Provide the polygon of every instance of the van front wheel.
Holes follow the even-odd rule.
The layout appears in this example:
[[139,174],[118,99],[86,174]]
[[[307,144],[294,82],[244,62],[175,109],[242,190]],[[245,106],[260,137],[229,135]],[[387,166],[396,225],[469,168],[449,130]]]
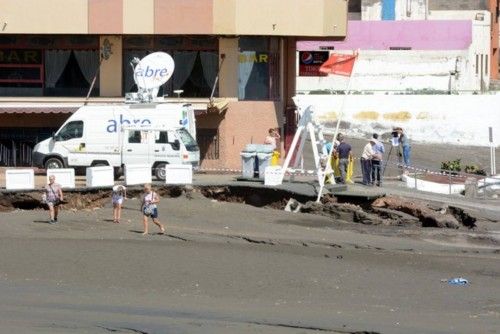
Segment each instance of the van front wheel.
[[45,169],[55,169],[62,168],[64,167],[63,163],[60,159],[56,158],[50,158],[46,160],[44,165]]
[[166,168],[166,163],[158,163],[155,168],[155,175],[157,179],[161,181],[165,181],[166,177],[166,173],[165,166]]

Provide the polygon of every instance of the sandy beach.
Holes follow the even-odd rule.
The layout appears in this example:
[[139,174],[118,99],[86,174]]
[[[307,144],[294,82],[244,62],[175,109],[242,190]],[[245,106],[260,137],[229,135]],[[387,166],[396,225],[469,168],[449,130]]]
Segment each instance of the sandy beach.
[[[304,214],[299,214],[207,199],[200,195],[193,198],[163,198],[160,207],[160,218],[167,226],[167,235],[156,235],[155,226],[150,226],[150,236],[142,236],[138,198],[126,201],[121,224],[113,224],[111,207],[63,212],[57,225],[47,225],[47,213],[41,210],[0,213],[0,296],[0,333],[306,333],[318,331],[336,333],[496,333],[500,324],[500,273],[498,265],[500,258],[499,225],[488,220],[481,221],[476,231],[392,226],[370,226],[334,221],[330,218]],[[452,286],[442,281],[453,277],[465,277],[471,282],[466,286]]]

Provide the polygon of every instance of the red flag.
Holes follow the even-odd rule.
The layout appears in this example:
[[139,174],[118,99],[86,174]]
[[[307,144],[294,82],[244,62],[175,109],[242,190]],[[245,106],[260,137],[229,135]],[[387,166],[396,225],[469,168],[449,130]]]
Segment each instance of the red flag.
[[330,74],[335,74],[345,76],[350,76],[352,72],[357,55],[337,54],[333,53],[325,63],[323,63],[319,70],[321,73]]

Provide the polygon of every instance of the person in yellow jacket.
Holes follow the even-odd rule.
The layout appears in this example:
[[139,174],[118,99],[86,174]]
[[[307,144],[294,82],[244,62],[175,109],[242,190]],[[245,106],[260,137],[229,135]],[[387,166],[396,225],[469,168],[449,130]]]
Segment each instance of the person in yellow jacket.
[[[351,152],[351,146],[345,142],[344,136],[340,133],[339,133],[335,142],[334,148],[334,152],[332,153],[331,166],[335,177],[338,178],[340,183],[353,183],[352,179],[353,171],[354,166],[353,159]],[[328,176],[327,177],[326,183],[332,183]],[[326,148],[328,153],[331,148],[331,144]]]

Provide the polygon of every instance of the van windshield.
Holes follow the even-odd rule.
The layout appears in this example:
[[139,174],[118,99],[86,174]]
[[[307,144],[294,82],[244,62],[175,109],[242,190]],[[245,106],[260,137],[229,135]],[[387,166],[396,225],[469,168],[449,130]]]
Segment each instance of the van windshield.
[[190,134],[185,128],[177,129],[177,133],[180,138],[182,142],[185,146],[187,151],[197,151],[199,150],[198,146],[196,142]]

